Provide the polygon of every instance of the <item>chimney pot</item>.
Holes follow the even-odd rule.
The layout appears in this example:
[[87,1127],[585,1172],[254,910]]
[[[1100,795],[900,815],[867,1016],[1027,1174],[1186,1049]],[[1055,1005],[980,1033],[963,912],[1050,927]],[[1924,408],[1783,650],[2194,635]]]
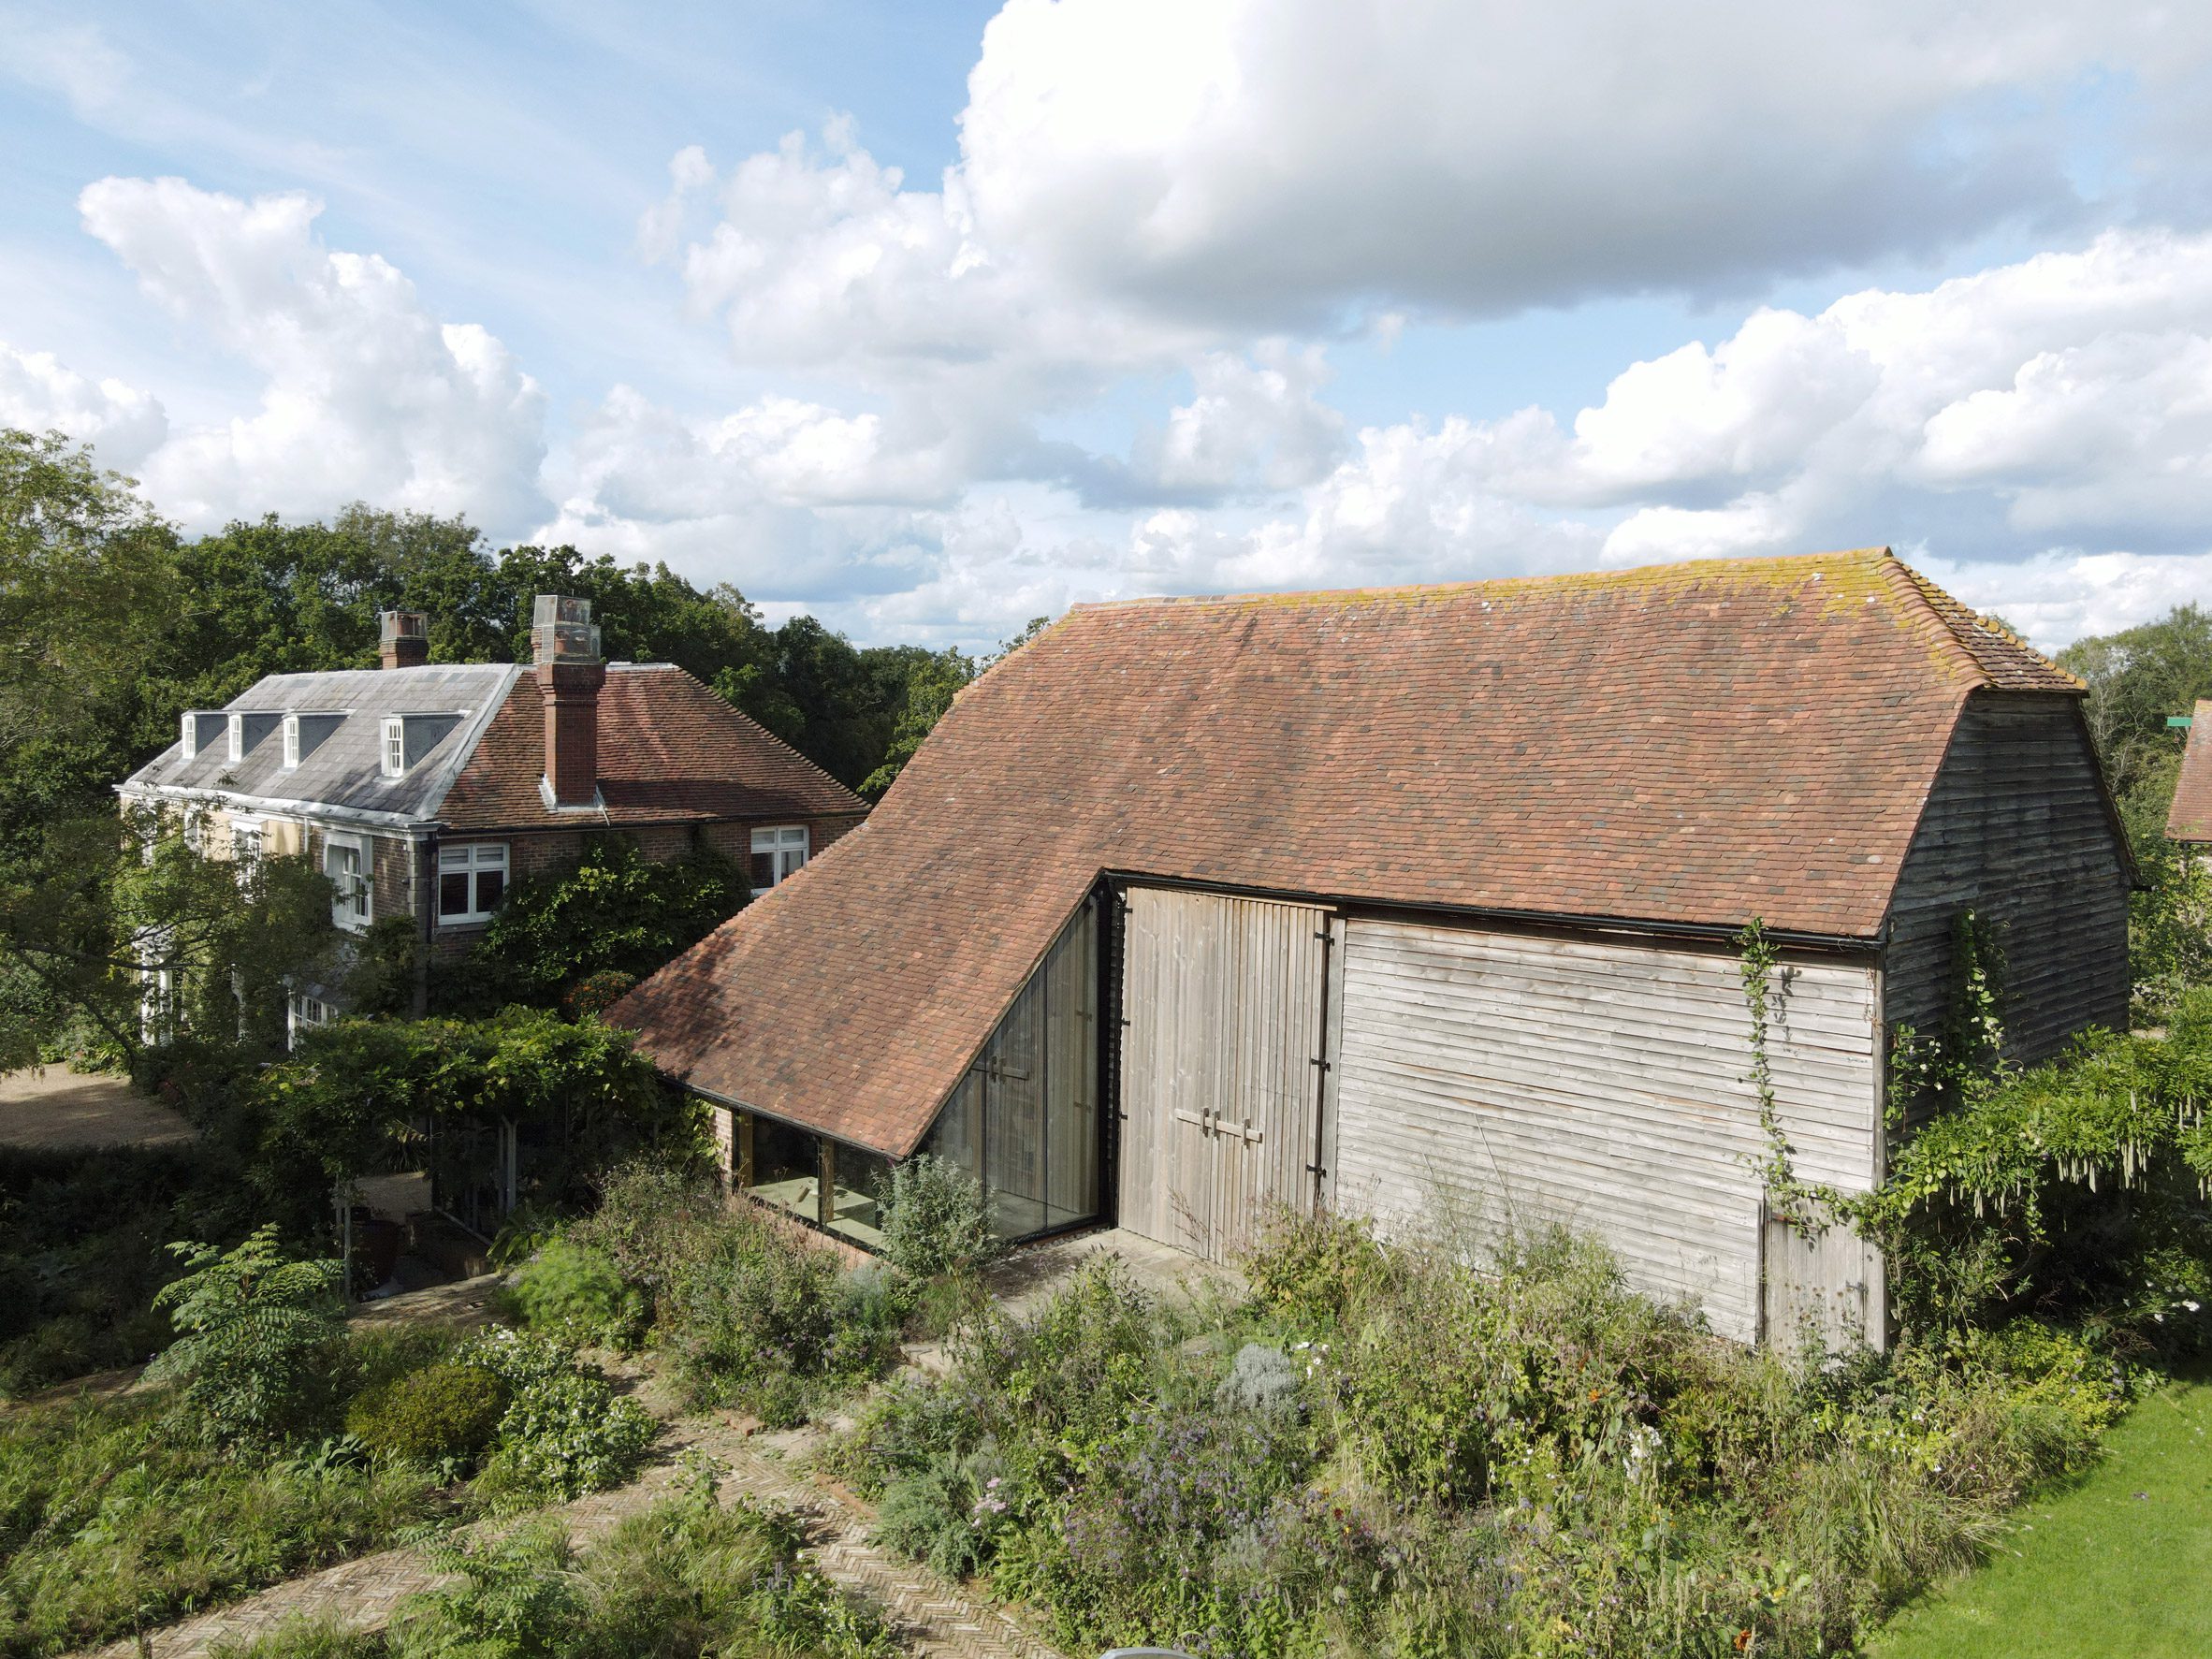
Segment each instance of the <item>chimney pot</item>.
[[423,666],[428,662],[428,614],[420,611],[387,610],[380,613],[380,664],[385,669]]
[[556,808],[589,808],[597,799],[597,701],[607,673],[601,652],[601,629],[591,621],[589,600],[540,594],[533,604],[532,647],[534,670],[543,700],[546,767],[545,793]]

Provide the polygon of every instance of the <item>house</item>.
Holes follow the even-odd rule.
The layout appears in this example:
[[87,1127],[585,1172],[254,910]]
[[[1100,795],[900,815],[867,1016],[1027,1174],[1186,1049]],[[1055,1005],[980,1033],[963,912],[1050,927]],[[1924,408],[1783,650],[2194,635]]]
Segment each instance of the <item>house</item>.
[[2171,840],[2203,848],[2212,844],[2212,700],[2198,700],[2187,720],[2188,733],[2165,832]]
[[[184,711],[179,740],[117,787],[124,803],[186,809],[204,846],[223,854],[304,853],[335,883],[333,920],[350,933],[393,918],[409,918],[432,953],[458,954],[479,939],[511,880],[576,859],[589,835],[617,830],[656,859],[703,845],[748,862],[755,890],[770,890],[864,819],[868,804],[680,669],[665,663],[604,662],[589,601],[541,595],[535,602],[531,664],[429,664],[425,614],[384,612],[380,669],[270,675],[221,708]],[[292,1024],[327,1019],[338,998],[325,986],[298,986],[292,997]]]
[[976,1173],[1008,1238],[1108,1221],[1205,1257],[1229,1253],[1272,1205],[1367,1212],[1396,1232],[1443,1226],[1471,1242],[1554,1222],[1603,1236],[1640,1288],[1701,1301],[1716,1329],[1746,1340],[1809,1309],[1830,1330],[1885,1331],[1882,1264],[1848,1232],[1801,1240],[1768,1207],[1738,934],[1755,918],[1780,951],[1769,1051],[1775,1103],[1797,1178],[1863,1191],[1883,1176],[1885,1034],[1942,1019],[1956,919],[1972,908],[1994,924],[2009,961],[2011,1052],[2031,1061],[2086,1025],[2126,1020],[2129,858],[2070,677],[1880,550],[1436,587],[1085,604],[968,688],[869,820],[793,888],[773,892],[634,990],[615,1011],[663,1070],[717,1108],[735,1182],[854,1241],[871,1240],[870,1191],[888,1161],[934,1151]]

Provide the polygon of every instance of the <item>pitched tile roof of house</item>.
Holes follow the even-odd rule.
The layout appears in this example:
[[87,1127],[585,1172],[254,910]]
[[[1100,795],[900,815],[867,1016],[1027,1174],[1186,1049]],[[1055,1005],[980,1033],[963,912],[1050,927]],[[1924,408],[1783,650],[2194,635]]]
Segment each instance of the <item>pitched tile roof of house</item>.
[[[604,821],[618,824],[682,820],[797,818],[866,813],[869,804],[683,670],[669,664],[611,664],[599,702],[598,759]],[[497,714],[443,802],[441,817],[457,830],[576,823],[578,814],[548,810],[539,790],[545,768],[543,708],[535,682],[527,677]]]
[[[272,717],[266,730],[248,733],[252,747],[235,763],[229,760],[226,738],[218,735],[185,760],[181,743],[173,744],[125,780],[125,790],[200,790],[275,804],[325,805],[409,818],[431,817],[496,709],[505,702],[522,669],[502,664],[447,664],[411,668],[330,671],[268,676],[225,706],[225,711],[257,712]],[[461,715],[398,779],[382,775],[381,720],[394,715]],[[285,713],[343,715],[320,732],[311,725],[298,765],[284,767],[282,729],[272,721]]]
[[[232,700],[224,710],[270,715],[268,731],[234,764],[220,735],[187,760],[175,743],[125,780],[125,791],[197,790],[266,804],[276,809],[334,807],[473,831],[695,820],[813,817],[866,813],[868,803],[735,709],[692,676],[670,664],[611,664],[599,705],[598,757],[604,811],[552,813],[539,793],[544,761],[543,702],[531,671],[515,665],[463,664],[270,676]],[[381,729],[386,716],[458,714],[458,720],[430,722],[429,743],[397,779],[382,775]],[[290,712],[344,717],[302,728],[311,740],[296,767],[284,767],[279,715]]]
[[967,689],[865,826],[635,990],[615,1011],[664,1070],[719,1096],[894,1156],[910,1153],[1068,916],[1103,869],[1379,903],[1734,927],[1757,915],[1775,930],[1873,939],[1964,698],[1978,688],[2076,693],[2078,683],[1878,551],[1422,588],[1083,605]]
[[2194,843],[2212,842],[2212,700],[2199,700],[2194,706],[2166,829],[2169,838]]

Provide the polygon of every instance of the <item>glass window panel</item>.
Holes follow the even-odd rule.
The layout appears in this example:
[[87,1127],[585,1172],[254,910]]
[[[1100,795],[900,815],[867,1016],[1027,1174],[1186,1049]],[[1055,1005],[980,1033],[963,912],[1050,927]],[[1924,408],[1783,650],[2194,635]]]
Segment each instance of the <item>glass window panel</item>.
[[464,873],[442,872],[439,884],[440,912],[442,916],[458,916],[469,912],[469,876]]
[[476,874],[477,893],[477,908],[480,912],[488,913],[496,908],[503,894],[505,873],[502,868],[480,869]]
[[773,852],[756,852],[750,855],[749,872],[749,884],[757,891],[774,886],[776,879],[776,861]]
[[466,868],[470,861],[470,849],[465,846],[444,846],[440,849],[440,869]]

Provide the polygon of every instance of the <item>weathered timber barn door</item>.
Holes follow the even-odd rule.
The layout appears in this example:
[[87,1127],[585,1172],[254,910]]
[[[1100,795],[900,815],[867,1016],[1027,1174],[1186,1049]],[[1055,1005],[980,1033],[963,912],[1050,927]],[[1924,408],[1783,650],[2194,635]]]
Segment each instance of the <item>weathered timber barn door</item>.
[[1124,942],[1124,1016],[1118,1205],[1120,1226],[1212,1259],[1229,1255],[1272,1204],[1309,1209],[1315,1189],[1314,1162],[1331,914],[1318,907],[1135,886],[1128,891]]

